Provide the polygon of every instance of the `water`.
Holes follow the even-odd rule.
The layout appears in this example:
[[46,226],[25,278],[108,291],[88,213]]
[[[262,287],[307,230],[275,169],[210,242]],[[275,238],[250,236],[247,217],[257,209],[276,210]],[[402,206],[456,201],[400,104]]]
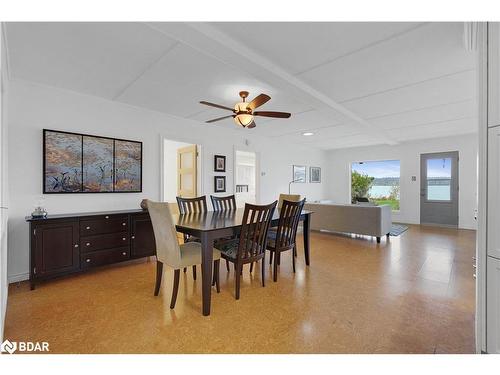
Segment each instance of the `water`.
[[370,190],[369,191],[370,197],[375,198],[388,197],[390,194],[392,186],[372,186]]
[[427,199],[430,200],[440,200],[449,201],[450,199],[450,185],[429,185],[428,188],[427,195]]
[[[450,200],[450,185],[428,185],[428,200]],[[369,192],[371,198],[375,198],[388,197],[391,191],[392,186],[372,186]]]

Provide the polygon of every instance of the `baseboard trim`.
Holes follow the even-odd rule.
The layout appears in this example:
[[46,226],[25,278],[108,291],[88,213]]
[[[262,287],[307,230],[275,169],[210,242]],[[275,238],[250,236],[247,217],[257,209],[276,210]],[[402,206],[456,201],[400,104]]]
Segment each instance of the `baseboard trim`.
[[9,275],[8,278],[8,282],[9,284],[24,281],[29,280],[29,272],[25,272],[27,273],[22,273],[14,275]]

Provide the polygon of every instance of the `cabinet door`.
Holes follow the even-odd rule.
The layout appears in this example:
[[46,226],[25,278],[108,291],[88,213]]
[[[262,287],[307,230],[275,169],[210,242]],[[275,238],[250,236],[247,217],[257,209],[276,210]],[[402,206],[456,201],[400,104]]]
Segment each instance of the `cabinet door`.
[[156,250],[155,239],[152,225],[149,214],[140,214],[138,215],[131,215],[131,257],[136,258],[156,255]]
[[35,226],[34,231],[35,244],[34,251],[34,268],[32,271],[35,278],[39,278],[53,276],[79,270],[80,266],[79,247],[79,232],[78,221],[67,221],[69,222],[47,223]]
[[488,25],[488,126],[493,126],[500,125],[500,24],[497,22],[489,22]]
[[488,198],[487,239],[487,251],[489,255],[500,259],[500,230],[497,228],[500,228],[500,127],[488,128]]
[[487,353],[500,353],[500,260],[488,256],[487,267],[487,331]]

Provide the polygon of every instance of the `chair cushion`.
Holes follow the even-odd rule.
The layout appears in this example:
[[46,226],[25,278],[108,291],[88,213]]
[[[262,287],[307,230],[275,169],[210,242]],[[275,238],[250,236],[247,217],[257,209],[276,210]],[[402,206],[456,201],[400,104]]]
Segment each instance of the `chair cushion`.
[[230,239],[232,240],[225,241],[221,241],[215,244],[214,246],[221,252],[228,257],[232,259],[236,259],[238,254],[239,243],[239,239]]
[[[181,264],[178,265],[178,267],[185,267],[200,264],[202,263],[201,248],[201,244],[197,242],[188,242],[180,245],[181,257]],[[213,260],[220,259],[221,255],[217,249],[213,249]]]

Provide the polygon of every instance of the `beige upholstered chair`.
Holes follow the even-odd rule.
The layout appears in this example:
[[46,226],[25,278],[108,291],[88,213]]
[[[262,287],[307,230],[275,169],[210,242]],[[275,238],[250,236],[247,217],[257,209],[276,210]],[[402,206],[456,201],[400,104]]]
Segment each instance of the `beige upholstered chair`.
[[285,200],[293,202],[299,202],[301,199],[301,195],[295,194],[280,194],[279,197],[278,205],[278,209],[280,210],[283,204],[284,199]]
[[[174,282],[170,307],[172,310],[175,306],[179,283],[180,273],[180,269],[202,263],[201,244],[197,242],[190,242],[179,245],[178,239],[168,203],[156,202],[147,199],[147,208],[152,222],[156,244],[157,267],[156,282],[154,294],[156,297],[159,293],[163,272],[163,264],[174,268]],[[214,266],[214,281],[218,292],[220,291],[219,280],[219,274],[220,252],[214,248],[213,252]]]

